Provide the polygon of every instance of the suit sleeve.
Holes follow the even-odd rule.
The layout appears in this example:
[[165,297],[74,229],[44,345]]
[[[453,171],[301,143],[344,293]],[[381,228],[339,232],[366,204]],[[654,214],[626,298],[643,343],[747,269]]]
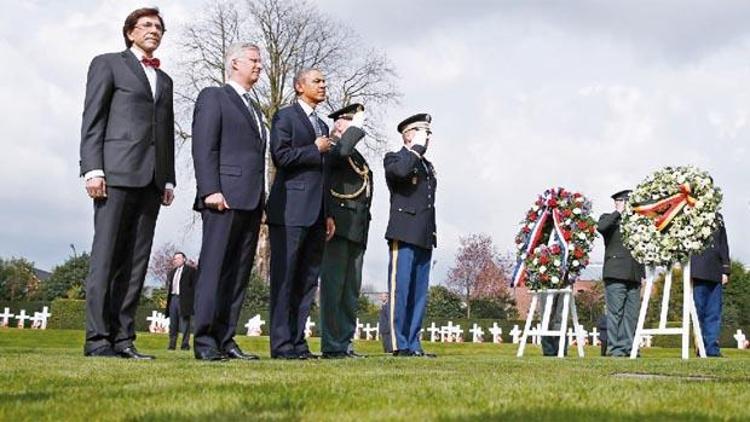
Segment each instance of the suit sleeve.
[[403,150],[397,153],[387,153],[384,159],[384,163],[386,178],[393,180],[401,180],[409,177],[417,164],[418,164],[419,159],[417,155],[407,150]]
[[192,151],[197,187],[197,196],[202,199],[213,193],[220,192],[221,188],[219,173],[219,168],[221,140],[221,112],[217,91],[209,88],[201,91],[195,105],[192,130]]
[[353,153],[355,146],[365,137],[365,132],[361,129],[351,125],[342,135],[335,148],[332,149],[330,155],[338,158],[345,159]]
[[722,224],[719,229],[718,244],[719,254],[722,267],[722,274],[731,275],[731,263],[727,235],[725,226]]
[[275,165],[282,168],[291,169],[302,167],[318,166],[321,164],[322,156],[314,143],[307,145],[298,147],[293,145],[292,134],[292,122],[290,116],[277,112],[273,119],[272,124],[270,145],[272,157]]
[[603,235],[606,235],[616,229],[622,215],[616,211],[608,214],[604,214],[599,218],[597,230]]
[[114,76],[104,56],[98,56],[93,59],[89,67],[87,78],[81,133],[80,156],[80,171],[81,177],[91,170],[100,169],[104,170],[103,147],[111,102],[114,90]]

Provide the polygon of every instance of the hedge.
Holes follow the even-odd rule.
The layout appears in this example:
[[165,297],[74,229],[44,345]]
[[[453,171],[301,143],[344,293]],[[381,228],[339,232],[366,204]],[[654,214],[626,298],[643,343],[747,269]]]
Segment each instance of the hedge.
[[[34,311],[41,311],[44,306],[49,306],[51,315],[48,324],[48,328],[55,329],[70,329],[81,330],[85,329],[85,300],[57,299],[52,302],[0,302],[0,310],[7,306],[14,313],[23,309],[32,316]],[[525,320],[471,319],[457,319],[451,320],[454,325],[460,325],[464,332],[464,341],[471,341],[471,334],[469,330],[476,323],[485,330],[485,342],[492,336],[488,331],[496,321],[503,330],[503,341],[507,343],[511,341],[512,337],[509,333],[515,324],[522,329],[525,324]],[[247,309],[242,309],[236,333],[243,336],[246,332],[245,323],[259,313],[265,322],[262,328],[262,335],[268,335],[269,325],[269,319],[267,310],[258,311]],[[153,305],[143,305],[138,308],[136,318],[136,331],[148,331],[149,322],[145,319],[154,311],[164,312],[164,308],[159,308]],[[724,326],[720,334],[720,346],[726,348],[736,348],[736,342],[733,336],[738,328],[746,333],[750,333],[750,327]],[[654,336],[653,345],[658,347],[673,348],[681,348],[681,336],[673,335],[669,336]],[[370,313],[360,315],[360,323],[375,326],[378,322],[378,315]],[[428,328],[433,321],[437,327],[448,324],[448,319],[437,319],[425,318],[423,327]],[[311,319],[315,324],[314,331],[317,335],[320,325],[318,309],[314,309],[311,313]],[[680,323],[672,322],[668,326],[676,326]],[[586,326],[587,331],[594,327]],[[424,336],[429,339],[429,332]]]

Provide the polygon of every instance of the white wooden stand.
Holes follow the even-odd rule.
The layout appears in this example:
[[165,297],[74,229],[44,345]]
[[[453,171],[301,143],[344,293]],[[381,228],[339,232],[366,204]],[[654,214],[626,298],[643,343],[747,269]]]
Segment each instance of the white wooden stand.
[[[519,345],[517,357],[522,357],[524,352],[527,341],[528,335],[559,337],[558,358],[564,357],[565,347],[568,325],[568,316],[572,317],[573,328],[575,332],[578,354],[579,357],[584,357],[584,351],[583,345],[585,340],[579,324],[575,302],[572,292],[572,287],[568,287],[563,289],[551,289],[543,291],[532,291],[532,298],[526,321],[525,326]],[[563,305],[560,330],[550,330],[551,317],[553,300],[556,295],[562,295]],[[540,296],[546,296],[545,305],[542,315],[542,323],[535,328],[531,328],[532,321],[534,317]]]
[[672,266],[666,270],[659,324],[658,328],[644,329],[648,305],[657,273],[654,267],[647,267],[646,287],[643,297],[630,356],[634,360],[638,354],[641,337],[648,335],[682,335],[682,359],[689,359],[689,346],[690,324],[692,320],[693,332],[698,349],[699,357],[705,358],[706,354],[693,296],[690,266],[690,259],[680,264],[683,271],[683,302],[682,323],[680,327],[666,327],[672,278]]

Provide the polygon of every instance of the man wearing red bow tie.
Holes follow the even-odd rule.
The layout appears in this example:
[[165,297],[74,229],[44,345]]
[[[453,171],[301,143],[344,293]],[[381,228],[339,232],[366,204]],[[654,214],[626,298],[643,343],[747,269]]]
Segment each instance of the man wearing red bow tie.
[[159,68],[159,60],[152,55],[159,45],[166,28],[157,8],[142,8],[132,12],[126,19],[122,30],[127,50],[94,57],[89,67],[82,123],[80,151],[80,171],[85,180],[85,187],[94,204],[94,236],[86,287],[86,337],[84,351],[85,356],[117,356],[134,359],[154,359],[139,352],[134,347],[135,333],[134,317],[148,266],[155,226],[160,206],[172,204],[175,182],[174,159],[174,127],[172,79]]

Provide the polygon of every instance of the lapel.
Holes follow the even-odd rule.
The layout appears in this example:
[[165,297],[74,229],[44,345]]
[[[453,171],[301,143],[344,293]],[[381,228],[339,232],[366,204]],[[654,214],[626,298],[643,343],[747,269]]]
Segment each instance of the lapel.
[[168,272],[167,277],[167,295],[171,294],[173,281],[174,276],[176,269],[173,269]]
[[164,73],[160,69],[156,69],[156,76],[157,74],[156,83],[156,95],[155,102],[158,102],[162,95],[165,88],[165,84],[166,78]]
[[[122,52],[121,56],[126,63],[127,67],[131,70],[142,83],[144,89],[151,101],[155,101],[152,93],[151,88],[145,73],[140,63],[134,54],[128,49]],[[157,91],[159,88],[158,77],[157,79]]]
[[299,100],[295,99],[293,107],[298,114],[298,117],[302,120],[303,124],[307,129],[312,138],[315,139],[315,131],[310,120],[309,115],[307,115],[299,103]]
[[249,108],[245,104],[244,100],[240,97],[233,87],[227,84],[223,87],[228,96],[230,100],[239,110],[247,120],[253,132],[262,140],[262,138],[258,132],[258,127],[254,117],[251,114]]

